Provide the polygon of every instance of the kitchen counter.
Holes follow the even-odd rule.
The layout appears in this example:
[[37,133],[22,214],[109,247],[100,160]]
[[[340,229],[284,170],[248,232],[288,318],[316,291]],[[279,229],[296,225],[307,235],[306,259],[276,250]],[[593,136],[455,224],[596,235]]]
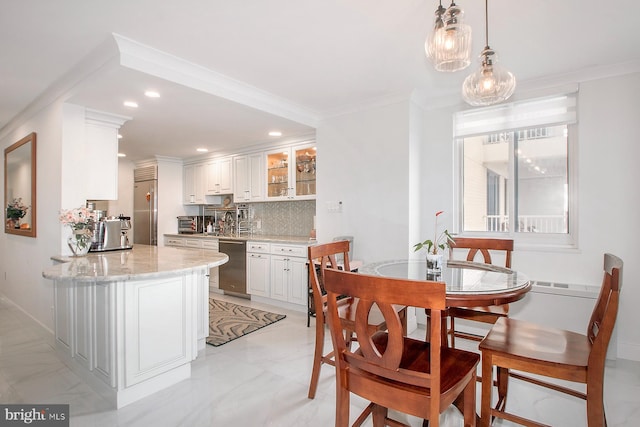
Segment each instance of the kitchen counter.
[[191,363],[204,348],[209,331],[209,299],[208,282],[210,269],[228,262],[228,255],[203,249],[149,246],[137,244],[130,250],[91,253],[82,257],[53,256],[54,265],[42,271],[43,277],[53,280],[55,347],[68,366],[117,408],[121,408],[191,376]]
[[208,239],[242,240],[247,241],[269,242],[299,244],[317,244],[316,238],[315,240],[305,236],[295,236],[273,235],[261,235],[259,234],[240,236],[214,235],[210,234],[195,233],[193,234],[164,234],[165,237],[189,238]]
[[150,279],[186,273],[198,268],[210,269],[228,262],[228,255],[221,253],[213,253],[209,251],[196,251],[170,247],[160,247],[136,244],[131,250],[100,252],[91,252],[85,257],[52,256],[51,259],[60,263],[44,270],[42,274],[44,278],[53,280],[96,281],[120,281]]

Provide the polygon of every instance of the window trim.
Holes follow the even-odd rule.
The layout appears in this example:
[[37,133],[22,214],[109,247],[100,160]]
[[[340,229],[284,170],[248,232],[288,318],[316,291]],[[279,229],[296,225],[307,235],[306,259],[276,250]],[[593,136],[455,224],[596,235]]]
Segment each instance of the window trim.
[[[454,163],[454,180],[453,217],[454,221],[453,230],[455,234],[465,237],[512,238],[519,249],[543,250],[578,250],[578,232],[579,228],[578,219],[578,142],[578,126],[576,120],[570,123],[552,123],[547,125],[551,126],[562,124],[566,124],[568,133],[567,140],[568,171],[567,178],[569,189],[568,195],[569,223],[568,232],[564,234],[534,233],[524,233],[511,230],[504,232],[462,232],[463,216],[464,151],[463,142],[464,138],[471,135],[458,136],[454,135],[453,153]],[[508,187],[509,209],[510,218],[515,214],[515,179],[511,179]],[[510,175],[515,178],[515,165],[513,153],[514,147],[510,142]],[[507,129],[511,132],[515,129]]]

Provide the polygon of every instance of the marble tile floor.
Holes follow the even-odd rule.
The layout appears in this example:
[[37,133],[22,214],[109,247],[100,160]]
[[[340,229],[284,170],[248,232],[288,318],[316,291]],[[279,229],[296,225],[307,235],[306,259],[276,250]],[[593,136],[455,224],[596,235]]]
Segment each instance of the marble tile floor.
[[[333,425],[335,409],[333,367],[323,367],[317,395],[313,401],[306,398],[313,351],[314,327],[306,328],[306,315],[231,297],[218,295],[220,298],[288,315],[286,319],[220,347],[207,346],[192,365],[192,378],[118,410],[112,409],[107,402],[69,370],[58,358],[52,348],[52,337],[47,331],[6,300],[0,298],[0,403],[70,403],[71,426],[238,426],[292,426],[325,427]],[[586,426],[585,406],[583,401],[524,383],[511,380],[508,407],[515,412],[558,427]],[[605,385],[606,403],[609,427],[629,427],[638,425],[640,418],[640,362],[620,360],[607,366]],[[462,426],[462,418],[454,408],[441,415],[441,425],[447,427]],[[367,402],[353,396],[351,416],[353,422]],[[397,414],[400,418],[414,426],[421,426],[421,420]],[[495,426],[510,426],[514,424],[498,420]],[[415,333],[421,337],[425,330],[418,329]]]

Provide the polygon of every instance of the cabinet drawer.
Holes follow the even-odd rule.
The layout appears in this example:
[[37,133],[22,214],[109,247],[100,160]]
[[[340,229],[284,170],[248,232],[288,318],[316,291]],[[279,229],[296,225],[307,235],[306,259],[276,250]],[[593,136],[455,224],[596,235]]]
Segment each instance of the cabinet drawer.
[[219,244],[217,239],[212,239],[214,240],[203,240],[202,243],[202,248],[210,250],[219,251]]
[[279,255],[288,255],[298,257],[302,257],[307,258],[307,245],[287,245],[275,244],[271,246],[271,253]]
[[253,242],[249,241],[248,243],[247,241],[246,251],[250,253],[270,253],[271,246],[269,243],[259,242]]
[[165,238],[165,245],[168,246],[185,246],[185,239],[179,238],[173,238],[167,237],[169,238]]
[[202,248],[202,241],[198,239],[185,239],[185,245],[186,247],[195,248]]

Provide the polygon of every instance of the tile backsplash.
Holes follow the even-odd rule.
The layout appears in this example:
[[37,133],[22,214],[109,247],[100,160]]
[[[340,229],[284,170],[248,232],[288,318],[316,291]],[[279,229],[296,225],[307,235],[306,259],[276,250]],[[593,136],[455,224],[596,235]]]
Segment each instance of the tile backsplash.
[[[313,219],[316,214],[316,200],[309,200],[307,201],[290,201],[253,203],[249,204],[253,213],[254,234],[291,236],[302,237],[309,236],[313,226]],[[255,225],[258,220],[261,224],[261,228],[257,229]]]

